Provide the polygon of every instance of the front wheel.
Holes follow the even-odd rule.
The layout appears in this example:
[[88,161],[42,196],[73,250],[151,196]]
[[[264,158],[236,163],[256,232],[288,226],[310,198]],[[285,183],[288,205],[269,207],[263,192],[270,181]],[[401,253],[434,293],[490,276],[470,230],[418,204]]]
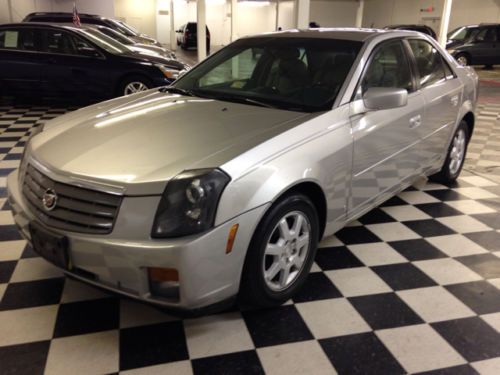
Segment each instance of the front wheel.
[[132,76],[123,80],[119,86],[118,95],[128,95],[140,92],[145,91],[153,87],[152,83],[148,79],[144,77],[138,76]]
[[469,131],[467,123],[462,120],[457,129],[454,135],[443,166],[439,172],[429,177],[430,180],[437,182],[448,184],[454,182],[458,177],[462,169],[465,159],[469,138]]
[[293,194],[285,197],[274,204],[259,224],[251,241],[246,258],[241,281],[240,296],[243,303],[254,307],[267,307],[282,304],[292,297],[300,288],[306,280],[313,262],[318,244],[319,230],[318,216],[314,205],[308,197],[301,194]]

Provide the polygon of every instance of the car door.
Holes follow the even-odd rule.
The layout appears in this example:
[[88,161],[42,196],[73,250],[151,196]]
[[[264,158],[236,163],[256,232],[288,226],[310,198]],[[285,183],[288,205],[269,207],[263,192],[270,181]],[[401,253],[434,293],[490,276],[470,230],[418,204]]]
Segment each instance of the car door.
[[57,28],[46,28],[41,30],[43,59],[42,73],[43,79],[43,88],[45,92],[56,95],[67,94],[75,95],[79,97],[101,97],[109,95],[110,87],[109,71],[112,67],[106,65],[106,60],[104,55],[88,42],[63,29]]
[[482,27],[480,31],[477,33],[472,41],[472,45],[470,48],[470,53],[472,57],[472,64],[494,64],[496,60],[496,56],[499,46],[498,44],[496,27],[492,26]]
[[424,159],[423,165],[428,168],[435,166],[440,160],[444,152],[458,115],[458,107],[461,102],[463,90],[463,86],[441,54],[430,42],[422,39],[408,39],[407,43],[410,48],[416,66],[418,87],[424,97],[426,109],[423,120],[419,126],[415,128],[422,140],[420,147],[420,155]]
[[351,121],[353,140],[353,163],[351,203],[350,203],[352,215],[389,195],[401,185],[403,181],[416,174],[420,165],[419,155],[417,151],[419,139],[418,134],[414,127],[420,122],[424,113],[424,101],[422,93],[415,90],[415,82],[406,50],[403,45],[401,40],[397,39],[382,43],[372,52],[350,108],[362,99],[365,92],[370,88],[399,88],[408,90],[408,103],[402,107],[383,110],[370,110],[360,114],[351,113]]
[[41,69],[41,61],[39,51],[39,40],[33,28],[12,26],[0,29],[0,82],[1,88],[4,94],[9,94],[13,91],[24,94],[35,93],[40,89]]

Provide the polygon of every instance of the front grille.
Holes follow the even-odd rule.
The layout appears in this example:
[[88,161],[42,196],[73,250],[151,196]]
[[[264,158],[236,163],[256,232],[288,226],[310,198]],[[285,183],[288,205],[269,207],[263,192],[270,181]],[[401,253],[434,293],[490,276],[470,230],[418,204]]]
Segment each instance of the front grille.
[[[114,223],[121,202],[122,196],[91,190],[54,181],[41,173],[29,164],[24,177],[23,188],[23,194],[31,210],[38,219],[48,226],[63,230],[91,234],[107,234],[112,231]],[[43,203],[43,196],[48,189],[52,189],[57,195],[57,202],[55,208],[49,211],[45,207]]]

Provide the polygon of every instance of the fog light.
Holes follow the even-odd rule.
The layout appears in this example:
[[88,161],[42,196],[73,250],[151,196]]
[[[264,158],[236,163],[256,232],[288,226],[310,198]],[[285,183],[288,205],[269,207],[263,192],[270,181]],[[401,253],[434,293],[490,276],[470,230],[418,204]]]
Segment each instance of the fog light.
[[231,228],[229,234],[227,243],[226,248],[226,254],[229,254],[232,250],[237,232],[239,227],[239,224],[234,224]]
[[148,274],[150,287],[150,291],[152,295],[159,296],[164,298],[169,299],[179,300],[179,274],[177,269],[171,268],[158,268],[154,267],[152,268],[148,268]]

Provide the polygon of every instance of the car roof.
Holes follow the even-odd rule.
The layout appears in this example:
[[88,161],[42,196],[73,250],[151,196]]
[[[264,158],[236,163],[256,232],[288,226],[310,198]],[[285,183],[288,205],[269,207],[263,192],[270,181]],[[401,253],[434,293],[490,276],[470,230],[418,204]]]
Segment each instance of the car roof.
[[[60,16],[62,17],[73,16],[73,13],[67,12],[34,12],[27,15],[26,18],[36,16]],[[81,17],[86,17],[102,19],[107,18],[99,15],[83,13],[79,13],[80,18]]]

